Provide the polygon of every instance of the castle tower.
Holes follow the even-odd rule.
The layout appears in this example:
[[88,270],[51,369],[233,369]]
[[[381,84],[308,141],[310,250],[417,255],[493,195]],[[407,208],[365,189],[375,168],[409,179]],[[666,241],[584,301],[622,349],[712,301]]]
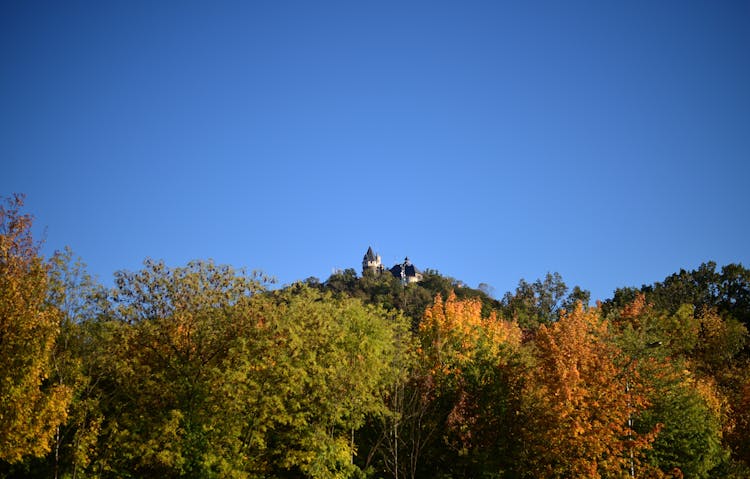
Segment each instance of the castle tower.
[[365,254],[362,263],[363,269],[362,271],[363,275],[368,271],[375,273],[380,273],[384,271],[380,255],[376,255],[370,246]]

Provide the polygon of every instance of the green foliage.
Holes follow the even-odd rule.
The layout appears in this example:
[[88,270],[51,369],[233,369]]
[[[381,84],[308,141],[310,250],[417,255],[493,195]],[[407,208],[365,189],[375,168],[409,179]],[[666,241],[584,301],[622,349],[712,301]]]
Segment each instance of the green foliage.
[[99,403],[103,420],[98,441],[99,456],[92,462],[92,469],[101,471],[107,476],[152,475],[156,474],[173,477],[196,476],[236,475],[246,466],[238,463],[240,443],[237,433],[237,406],[226,404],[233,385],[230,380],[237,372],[226,367],[239,341],[246,335],[252,335],[255,326],[248,313],[250,298],[263,288],[257,277],[246,277],[227,267],[207,262],[194,262],[183,268],[170,269],[160,262],[147,261],[143,270],[135,273],[119,272],[109,304],[99,317],[85,324],[94,346],[89,353],[89,375],[96,380],[96,387],[89,396]]
[[605,303],[605,310],[621,309],[632,301],[639,292],[645,294],[646,300],[658,310],[673,313],[686,304],[692,305],[696,314],[706,310],[715,310],[722,316],[731,317],[750,328],[750,270],[739,264],[729,264],[722,267],[720,271],[716,271],[716,262],[708,262],[700,265],[696,270],[688,271],[684,269],[667,277],[663,282],[658,282],[651,285],[643,285],[640,289],[632,288],[621,288],[615,291],[614,297]]
[[[500,302],[490,297],[486,291],[467,287],[456,279],[441,275],[438,271],[429,269],[424,272],[420,282],[403,285],[400,280],[388,272],[378,273],[366,271],[360,279],[352,268],[332,274],[327,281],[320,286],[322,290],[334,292],[334,294],[357,298],[367,303],[383,307],[388,310],[398,310],[411,319],[413,329],[416,330],[425,310],[431,303],[434,297],[439,294],[445,298],[452,292],[460,299],[467,299],[472,298],[481,300],[483,314],[488,315],[500,307]],[[485,290],[489,288],[485,284]]]
[[678,469],[687,477],[717,477],[717,470],[729,467],[730,445],[724,440],[724,432],[732,427],[729,416],[730,405],[726,396],[729,391],[721,386],[722,373],[746,342],[747,330],[733,319],[724,320],[710,310],[696,317],[692,305],[682,305],[673,313],[657,309],[645,300],[646,296],[639,292],[631,304],[623,308],[612,320],[620,329],[618,343],[632,355],[637,351],[644,351],[648,345],[659,345],[649,351],[649,360],[637,361],[637,371],[647,384],[649,407],[636,416],[636,429],[643,431],[659,427],[660,431],[647,455],[647,463],[665,473]]
[[384,392],[399,375],[394,360],[399,334],[403,334],[404,324],[400,318],[351,298],[338,300],[299,285],[291,289],[258,299],[262,314],[274,338],[273,367],[267,370],[275,390],[265,394],[281,394],[277,403],[281,409],[274,414],[281,427],[273,427],[271,438],[274,444],[273,461],[284,469],[297,469],[313,477],[347,477],[355,469],[351,462],[357,450],[351,442],[352,432],[362,427],[367,416],[384,414],[386,410],[383,401]]
[[396,334],[404,324],[397,316],[350,298],[336,298],[303,285],[272,293],[264,293],[258,276],[247,277],[228,267],[202,261],[172,269],[159,262],[147,261],[142,271],[118,273],[110,301],[97,316],[79,325],[87,336],[85,375],[78,404],[81,420],[70,425],[78,435],[76,450],[86,452],[75,462],[77,470],[103,477],[163,476],[168,477],[267,477],[298,473],[311,477],[350,477],[357,469],[352,460],[357,451],[351,437],[368,416],[384,413],[383,393],[394,377],[392,360],[397,342]]
[[651,450],[646,453],[648,462],[666,472],[678,468],[686,477],[697,478],[709,478],[716,477],[715,469],[726,464],[729,459],[729,451],[722,441],[721,411],[712,408],[712,403],[719,402],[711,384],[698,381],[685,369],[679,370],[680,363],[676,362],[666,365],[662,364],[656,371],[648,371],[648,366],[641,369],[653,387],[649,400],[652,405],[637,417],[636,422],[638,430],[649,430],[660,425],[660,430]]
[[587,307],[590,300],[590,293],[577,286],[566,296],[568,288],[559,273],[547,273],[544,280],[538,279],[533,283],[529,283],[521,279],[514,293],[506,293],[502,301],[502,309],[504,316],[511,318],[524,328],[534,329],[543,324],[550,324],[557,320],[560,313],[565,309],[570,310],[574,309],[576,304],[580,302]]

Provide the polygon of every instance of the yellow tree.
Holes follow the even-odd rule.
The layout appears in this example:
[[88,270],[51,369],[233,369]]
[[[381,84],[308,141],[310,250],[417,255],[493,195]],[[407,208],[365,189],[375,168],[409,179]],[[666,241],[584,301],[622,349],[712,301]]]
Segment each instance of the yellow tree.
[[[444,301],[439,294],[431,306],[427,308],[419,327],[420,347],[417,358],[424,369],[426,388],[425,393],[435,405],[435,421],[440,432],[437,438],[451,450],[429,458],[429,462],[443,473],[461,477],[472,477],[497,473],[510,458],[510,435],[516,388],[518,356],[522,333],[517,324],[500,319],[493,313],[486,317],[482,317],[482,302],[477,299],[458,300],[453,292]],[[423,475],[437,475],[437,469],[422,471]]]
[[517,324],[499,319],[494,312],[487,318],[482,318],[482,302],[477,299],[458,300],[452,291],[444,302],[439,293],[431,306],[427,308],[419,327],[419,334],[422,346],[420,350],[424,362],[430,365],[432,374],[442,379],[459,374],[473,363],[478,356],[485,355],[499,356],[502,349],[519,347],[521,340],[521,331]]
[[0,460],[12,463],[19,461],[25,456],[41,456],[48,452],[56,429],[65,419],[71,395],[69,387],[49,382],[51,356],[59,329],[60,311],[46,305],[48,289],[48,266],[38,254],[38,244],[34,242],[31,232],[32,217],[20,213],[24,197],[17,195],[0,206]]
[[581,478],[626,477],[639,465],[643,450],[653,441],[653,433],[639,435],[629,426],[634,415],[646,407],[646,387],[639,378],[630,360],[618,367],[622,354],[612,341],[607,323],[600,318],[599,310],[595,308],[586,310],[579,304],[573,311],[564,313],[559,321],[549,326],[541,326],[535,338],[537,365],[530,370],[523,397],[522,415],[525,422],[523,430],[525,472],[532,477],[543,478],[577,477]]

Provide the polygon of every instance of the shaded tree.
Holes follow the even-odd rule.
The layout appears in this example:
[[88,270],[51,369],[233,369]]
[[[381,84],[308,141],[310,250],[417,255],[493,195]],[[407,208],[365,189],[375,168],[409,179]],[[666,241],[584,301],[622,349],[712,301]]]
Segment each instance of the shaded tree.
[[340,294],[344,294],[350,296],[356,296],[358,278],[355,270],[351,268],[346,269],[332,274],[324,284],[325,289]]

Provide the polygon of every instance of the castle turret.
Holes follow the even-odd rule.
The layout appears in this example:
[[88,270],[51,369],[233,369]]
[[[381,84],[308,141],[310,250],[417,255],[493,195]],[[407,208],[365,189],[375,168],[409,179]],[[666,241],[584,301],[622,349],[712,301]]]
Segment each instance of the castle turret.
[[371,247],[367,247],[369,248],[364,256],[362,264],[363,268],[362,272],[364,274],[368,271],[375,273],[380,273],[384,271],[380,255],[374,253]]

